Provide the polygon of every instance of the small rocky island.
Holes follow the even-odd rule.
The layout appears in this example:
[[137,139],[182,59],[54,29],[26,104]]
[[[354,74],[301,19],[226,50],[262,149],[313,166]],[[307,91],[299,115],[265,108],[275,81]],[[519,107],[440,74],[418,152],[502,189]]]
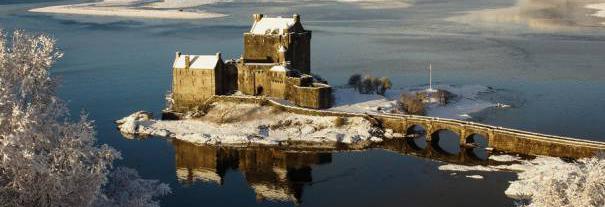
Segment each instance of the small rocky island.
[[320,110],[330,108],[333,104],[332,87],[325,81],[311,75],[310,58],[311,31],[304,29],[299,15],[295,14],[291,17],[266,17],[262,14],[254,14],[252,18],[253,22],[250,31],[243,34],[244,49],[240,58],[224,60],[221,53],[210,55],[192,55],[176,52],[173,67],[173,76],[172,91],[167,97],[168,104],[162,115],[162,120],[154,120],[151,113],[138,112],[117,121],[120,131],[127,136],[137,135],[141,136],[150,135],[170,137],[202,144],[227,144],[232,145],[251,144],[276,145],[295,145],[301,142],[310,143],[345,143],[353,146],[364,147],[373,142],[381,142],[383,137],[404,136],[391,130],[385,131],[371,116],[344,116],[340,113]]
[[[362,148],[376,142],[382,142],[384,138],[404,137],[406,132],[395,119],[376,118],[376,113],[423,114],[426,101],[431,101],[431,94],[416,93],[413,100],[421,102],[419,111],[407,110],[408,103],[401,100],[387,100],[385,94],[386,90],[391,88],[392,84],[387,77],[377,78],[369,76],[353,75],[354,83],[349,83],[357,92],[351,93],[344,89],[335,98],[332,87],[324,80],[311,74],[310,57],[311,31],[304,29],[299,15],[295,14],[288,18],[282,17],[266,17],[262,14],[253,14],[251,30],[243,34],[243,53],[240,58],[224,60],[221,53],[210,55],[192,55],[176,52],[172,69],[173,73],[172,89],[167,98],[167,106],[162,115],[162,120],[154,120],[151,113],[140,111],[117,121],[119,129],[126,137],[151,135],[175,138],[201,144],[224,144],[237,145],[244,144],[285,145],[292,146],[301,143],[320,143],[324,146],[342,142],[350,147]],[[356,100],[350,96],[383,97],[371,105],[398,105],[406,110],[356,110],[348,104],[341,104],[339,108],[332,108],[336,99],[342,99],[342,94],[347,94],[346,100]]]

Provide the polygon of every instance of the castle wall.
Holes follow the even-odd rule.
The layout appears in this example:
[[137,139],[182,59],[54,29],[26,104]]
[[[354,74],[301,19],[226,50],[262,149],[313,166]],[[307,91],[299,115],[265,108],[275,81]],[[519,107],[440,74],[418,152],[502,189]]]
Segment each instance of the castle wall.
[[271,87],[271,80],[269,74],[269,69],[276,64],[262,64],[254,63],[248,64],[244,63],[240,63],[237,68],[238,72],[238,77],[237,82],[238,90],[247,95],[270,95]]
[[233,61],[228,61],[230,62],[226,62],[224,68],[222,78],[223,94],[230,94],[237,90],[238,86],[237,87],[238,79],[238,74],[237,63]]
[[[244,33],[244,50],[241,59],[224,62],[220,59],[220,53],[216,53],[219,61],[215,69],[189,69],[189,65],[182,69],[173,69],[173,111],[185,111],[205,103],[207,99],[215,95],[229,94],[237,90],[241,91],[245,95],[274,97],[289,100],[300,106],[315,108],[327,108],[331,106],[331,89],[328,85],[316,84],[311,76],[305,75],[301,76],[297,73],[310,74],[310,51],[311,31],[305,31],[297,14],[292,17],[295,23],[285,28],[281,24],[275,29],[276,24],[263,24],[257,28],[262,32],[266,26],[268,32]],[[261,20],[263,15],[255,15],[253,30]],[[272,67],[277,65],[288,66],[287,70],[276,69],[272,71]],[[181,68],[182,62],[176,62]],[[181,54],[177,53],[177,59]],[[275,18],[280,21],[284,19]],[[289,70],[293,68],[297,70]]]
[[280,46],[289,44],[289,39],[286,38],[289,36],[277,35],[278,34],[270,35],[259,35],[247,33],[244,33],[244,47],[243,56],[244,60],[248,62],[263,63],[277,63],[279,60],[279,55],[277,51]]
[[254,95],[255,93],[255,75],[253,70],[248,69],[248,67],[247,67],[242,64],[238,64],[238,66],[237,71],[238,69],[237,84],[238,90],[244,94],[249,95]]
[[192,108],[206,101],[207,99],[216,94],[217,90],[214,70],[202,70],[180,69],[173,69],[173,80],[172,97],[174,101],[174,109],[178,111],[187,110],[188,108]]
[[323,84],[314,84],[310,87],[293,86],[294,90],[293,101],[298,106],[316,109],[322,109],[331,107],[332,99],[331,95],[332,91],[330,86]]
[[[174,102],[173,108],[177,111],[185,111],[204,103],[206,100],[215,95],[222,95],[232,87],[229,83],[230,81],[228,72],[224,70],[225,64],[221,61],[218,62],[215,69],[187,69],[173,68],[172,95]],[[231,74],[236,76],[238,74]]]
[[273,34],[261,35],[248,33],[244,33],[244,47],[243,58],[246,62],[265,63],[279,63],[283,61],[280,59],[278,49],[282,45],[288,48],[286,52],[285,61],[290,61],[291,66],[306,74],[310,74],[310,49],[311,31],[306,31],[301,33],[292,33],[284,35]]
[[310,68],[311,42],[311,31],[306,31],[303,33],[298,33],[290,34],[290,39],[294,39],[289,46],[289,53],[286,54],[286,60],[291,62],[291,66],[297,69],[301,72],[305,74],[310,74],[311,72]]
[[270,88],[269,95],[272,97],[280,98],[281,99],[286,99],[287,97],[287,92],[286,88],[287,80],[287,74],[284,72],[279,72],[269,71],[269,77],[271,82],[270,84]]

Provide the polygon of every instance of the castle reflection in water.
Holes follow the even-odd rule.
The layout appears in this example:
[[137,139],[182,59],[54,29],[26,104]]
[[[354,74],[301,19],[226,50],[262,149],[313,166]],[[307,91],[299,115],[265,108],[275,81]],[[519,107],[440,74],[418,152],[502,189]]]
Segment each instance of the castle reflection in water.
[[248,183],[255,192],[258,200],[281,201],[299,203],[302,195],[304,185],[312,181],[311,167],[332,162],[332,153],[291,152],[269,147],[252,147],[242,148],[196,145],[182,141],[174,140],[177,179],[182,183],[205,182],[223,184],[226,171],[231,169],[241,171]]
[[[316,149],[303,148],[297,149],[277,147],[263,147],[259,146],[235,147],[198,145],[178,140],[171,140],[175,149],[176,169],[176,175],[179,182],[185,184],[190,184],[198,182],[207,183],[213,183],[221,185],[225,182],[225,175],[228,170],[237,170],[242,172],[248,184],[254,191],[258,200],[300,203],[305,185],[313,182],[312,171],[313,167],[332,162],[332,152],[352,150],[344,148],[326,148]],[[496,164],[495,161],[477,157],[472,149],[462,149],[459,153],[449,154],[433,146],[428,145],[422,148],[407,140],[392,139],[371,148],[378,148],[408,156],[420,157],[452,163],[474,165],[479,164],[483,165]]]

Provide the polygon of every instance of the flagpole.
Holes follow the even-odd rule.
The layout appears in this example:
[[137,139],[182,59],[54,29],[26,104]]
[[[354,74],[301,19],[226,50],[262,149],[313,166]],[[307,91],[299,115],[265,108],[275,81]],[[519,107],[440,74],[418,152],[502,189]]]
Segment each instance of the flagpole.
[[434,90],[432,88],[432,66],[429,62],[429,91],[430,91]]

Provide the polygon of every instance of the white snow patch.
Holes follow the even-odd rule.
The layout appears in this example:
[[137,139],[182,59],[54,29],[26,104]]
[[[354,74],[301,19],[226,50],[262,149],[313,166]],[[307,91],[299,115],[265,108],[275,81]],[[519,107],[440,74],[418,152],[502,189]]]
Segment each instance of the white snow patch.
[[521,159],[521,158],[517,156],[502,154],[504,155],[490,155],[488,159],[500,162],[508,162],[517,161]]
[[[605,18],[605,3],[599,3],[597,4],[589,4],[585,6],[586,8],[598,10],[594,13],[590,15],[597,17]],[[604,24],[605,24],[605,22],[601,23]]]
[[175,59],[173,66],[175,68],[183,69],[186,68],[186,58],[189,57],[190,64],[189,67],[191,69],[208,69],[212,70],[216,68],[216,66],[220,60],[218,55],[180,55],[179,57]]
[[62,5],[52,6],[30,9],[30,12],[44,13],[61,14],[89,15],[96,16],[106,16],[119,17],[138,18],[167,19],[201,19],[223,17],[227,15],[191,9],[186,10],[170,9],[154,9],[144,6],[146,3],[155,2],[155,0],[104,0],[104,1],[92,3],[85,3]]
[[542,156],[532,160],[520,160],[513,156],[498,156],[493,160],[518,161],[521,163],[519,164],[490,166],[465,166],[449,164],[439,166],[439,170],[458,171],[478,171],[491,172],[504,170],[507,171],[513,171],[518,173],[518,179],[511,182],[510,186],[506,189],[505,194],[514,199],[520,200],[522,204],[529,206],[601,206],[605,201],[605,167],[605,158],[601,155],[596,157],[580,159],[574,162],[565,162],[559,158]]
[[274,66],[270,68],[270,71],[281,72],[288,72],[292,70],[287,66],[281,65],[276,65],[278,66]]
[[346,3],[353,4],[358,6],[363,9],[393,9],[406,8],[410,6],[412,6],[411,5],[410,1],[392,0],[337,0],[335,1]]
[[230,0],[162,0],[162,1],[151,3],[144,6],[147,7],[159,9],[169,9],[186,8],[195,7],[212,4],[224,2],[233,2]]
[[[336,88],[333,93],[335,98],[334,106],[330,110],[361,113],[387,113],[397,108],[397,101],[402,93],[408,93],[423,90],[416,88],[411,88],[396,90],[387,90],[385,96],[374,94],[361,94],[353,88]],[[497,104],[482,100],[478,98],[480,93],[489,91],[489,87],[478,85],[452,86],[448,85],[437,85],[435,88],[446,90],[458,96],[457,99],[445,105],[431,104],[427,106],[427,115],[436,117],[456,119],[466,119],[471,118],[468,114],[480,111],[487,108],[497,106]]]
[[295,22],[294,18],[272,17],[264,17],[259,21],[254,23],[250,31],[250,33],[255,34],[283,34],[284,31],[290,29],[295,23]]
[[484,177],[480,175],[469,175],[465,176],[465,177],[473,179],[484,179]]
[[494,171],[498,171],[499,170],[492,167],[479,165],[471,166],[462,165],[452,164],[446,164],[438,167],[439,170],[446,171],[455,171],[462,172],[477,171],[490,172]]

